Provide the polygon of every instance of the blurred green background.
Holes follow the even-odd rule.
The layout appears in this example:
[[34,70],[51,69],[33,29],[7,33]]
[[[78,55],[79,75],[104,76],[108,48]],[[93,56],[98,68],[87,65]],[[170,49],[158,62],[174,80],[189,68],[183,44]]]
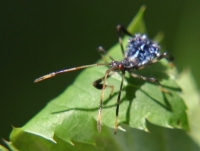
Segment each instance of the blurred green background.
[[108,1],[104,0],[100,1],[93,0],[55,1],[35,1],[0,1],[0,8],[0,70],[1,74],[0,83],[0,138],[9,139],[9,134],[12,128],[11,125],[18,127],[22,126],[48,103],[48,101],[60,94],[67,86],[71,84],[80,71],[65,74],[37,84],[33,83],[34,79],[44,74],[54,71],[75,66],[93,63],[100,59],[100,56],[96,49],[100,45],[107,49],[117,43],[116,24],[122,24],[126,27],[142,5],[146,4],[147,8],[144,16],[149,37],[153,38],[158,32],[162,31],[165,35],[164,43],[168,52],[172,53],[175,57],[175,63],[180,71],[187,67],[191,68],[198,86],[200,86],[200,72],[199,68],[200,44],[200,0],[180,1],[169,0],[167,1],[149,0],[128,1]]

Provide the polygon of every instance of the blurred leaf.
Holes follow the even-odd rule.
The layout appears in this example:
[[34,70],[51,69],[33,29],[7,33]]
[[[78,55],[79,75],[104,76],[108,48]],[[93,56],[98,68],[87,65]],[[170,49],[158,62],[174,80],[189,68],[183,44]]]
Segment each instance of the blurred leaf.
[[0,145],[0,151],[8,151],[4,146]]
[[178,79],[176,80],[183,90],[183,92],[181,95],[183,99],[184,99],[186,104],[188,108],[187,112],[190,129],[190,130],[188,133],[191,138],[200,146],[200,117],[199,119],[200,111],[200,96],[199,92],[197,88],[197,84],[194,80],[194,78],[191,73],[191,71],[187,69],[181,74],[180,75]]
[[[105,97],[102,115],[102,132],[100,135],[97,131],[95,119],[96,121],[99,106],[100,94],[101,92],[92,86],[92,82],[101,77],[102,77],[107,69],[106,67],[94,67],[85,70],[78,76],[74,83],[70,86],[59,96],[48,103],[46,107],[21,128],[13,128],[10,138],[14,146],[21,150],[83,150],[83,146],[85,150],[101,150],[105,149],[124,150],[125,144],[120,144],[116,139],[120,138],[112,133],[108,127],[113,128],[115,122],[116,102],[121,78],[120,74],[116,74],[111,78],[107,80],[110,85],[114,85],[115,89],[113,96],[109,98],[110,89],[105,91]],[[143,70],[137,72],[144,76],[155,77],[160,81],[164,88],[168,90],[170,94],[162,92],[159,86],[136,79],[131,78],[127,73],[122,94],[119,115],[120,126],[126,127],[129,131],[127,133],[118,131],[118,135],[122,135],[123,141],[127,140],[127,135],[132,134],[132,130],[126,126],[143,130],[148,131],[147,123],[152,123],[163,127],[174,128],[188,129],[187,117],[185,112],[186,107],[183,101],[179,95],[180,89],[174,80],[174,76],[176,76],[176,68],[170,68],[166,60],[162,60],[157,64],[150,66]],[[144,7],[142,7],[128,28],[131,33],[139,32],[143,32],[145,31],[143,19]],[[117,60],[122,59],[119,43],[109,50],[110,55]],[[138,145],[144,148],[142,140]],[[124,43],[127,39],[127,36],[124,40]],[[141,137],[136,134],[136,137]]]
[[[9,150],[14,151],[19,151],[19,150],[15,148],[15,146],[11,143],[13,142],[9,142],[3,139],[5,145],[6,144],[9,148]],[[0,151],[1,151],[1,145],[0,147]],[[4,147],[3,149],[4,149],[7,151]],[[3,150],[3,151],[4,151],[5,150]]]

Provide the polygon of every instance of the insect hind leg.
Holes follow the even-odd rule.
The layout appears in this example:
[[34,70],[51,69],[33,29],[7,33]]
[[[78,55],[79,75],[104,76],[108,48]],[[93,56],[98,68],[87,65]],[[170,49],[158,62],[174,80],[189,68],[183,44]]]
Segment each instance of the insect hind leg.
[[135,78],[141,79],[141,80],[153,83],[157,84],[160,88],[162,92],[166,93],[170,93],[168,90],[164,89],[160,83],[156,78],[152,77],[147,77],[133,73],[130,73],[131,76]]
[[167,52],[165,52],[152,61],[152,63],[155,63],[164,58],[165,58],[170,62],[172,62],[174,59],[174,57],[170,54]]

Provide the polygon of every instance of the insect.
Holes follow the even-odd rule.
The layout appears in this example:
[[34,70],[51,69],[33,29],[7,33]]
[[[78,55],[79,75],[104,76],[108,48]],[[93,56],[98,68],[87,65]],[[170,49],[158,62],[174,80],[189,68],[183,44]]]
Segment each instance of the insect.
[[[162,54],[160,52],[160,46],[155,42],[151,40],[145,35],[139,34],[135,34],[134,36],[126,30],[123,26],[119,25],[117,27],[118,40],[121,47],[121,50],[124,56],[124,59],[120,61],[117,61],[107,54],[106,50],[102,47],[99,47],[99,51],[104,54],[108,55],[108,57],[112,60],[110,63],[99,63],[81,66],[62,70],[45,75],[41,77],[40,77],[34,81],[35,83],[55,76],[62,73],[78,70],[95,66],[108,66],[109,68],[105,73],[105,75],[101,78],[93,82],[93,86],[96,88],[101,90],[100,103],[98,112],[97,123],[97,128],[100,133],[101,129],[101,124],[102,106],[104,95],[105,88],[108,87],[112,89],[111,93],[113,92],[114,88],[114,86],[106,84],[106,80],[112,76],[111,72],[121,72],[122,77],[121,80],[120,88],[118,94],[116,106],[116,116],[114,132],[116,134],[118,126],[119,104],[120,106],[121,93],[123,86],[124,77],[126,72],[130,73],[130,74],[133,78],[137,78],[145,81],[152,82],[156,84],[160,85],[159,81],[156,78],[152,77],[147,77],[140,75],[134,73],[133,71],[136,70],[140,70],[151,64],[158,62],[161,59],[166,58],[171,61],[173,60],[173,56],[166,52]],[[126,47],[126,51],[124,51],[122,40],[122,33],[126,35],[130,36],[128,43]]]

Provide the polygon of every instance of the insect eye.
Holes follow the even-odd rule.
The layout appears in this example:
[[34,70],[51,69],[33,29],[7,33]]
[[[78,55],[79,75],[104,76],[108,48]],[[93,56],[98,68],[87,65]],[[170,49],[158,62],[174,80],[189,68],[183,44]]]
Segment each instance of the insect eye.
[[123,67],[120,63],[118,66],[119,69],[122,69]]

